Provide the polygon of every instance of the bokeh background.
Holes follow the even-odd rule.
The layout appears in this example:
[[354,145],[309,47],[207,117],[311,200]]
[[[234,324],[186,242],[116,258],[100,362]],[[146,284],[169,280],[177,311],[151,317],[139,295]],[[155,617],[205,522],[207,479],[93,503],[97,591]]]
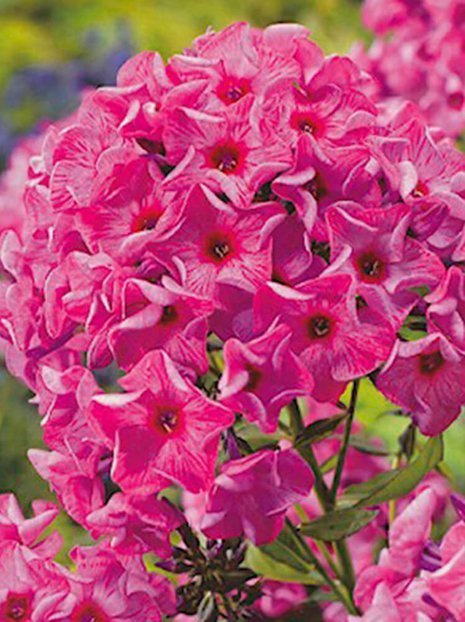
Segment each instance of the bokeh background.
[[[245,20],[262,27],[274,22],[295,21],[307,25],[316,40],[327,53],[345,53],[356,40],[370,41],[370,35],[361,25],[359,0],[137,0],[0,0],[0,170],[6,166],[11,149],[21,136],[38,130],[44,120],[57,119],[71,112],[79,104],[80,94],[85,87],[113,84],[118,67],[132,54],[143,49],[156,49],[165,57],[180,51],[210,26],[217,30],[237,20]],[[32,396],[0,367],[0,492],[14,491],[26,512],[33,498],[52,498],[46,486],[27,461],[26,452],[29,447],[42,447],[39,417],[29,400]],[[406,420],[388,413],[392,409],[368,383],[363,386],[358,417],[371,432],[381,435],[390,449],[396,450],[397,438],[406,425]],[[448,432],[446,442],[446,461],[459,489],[465,492],[465,428],[463,421]],[[59,527],[66,539],[61,561],[65,560],[66,551],[76,542],[85,543],[86,535],[63,514],[59,520]]]

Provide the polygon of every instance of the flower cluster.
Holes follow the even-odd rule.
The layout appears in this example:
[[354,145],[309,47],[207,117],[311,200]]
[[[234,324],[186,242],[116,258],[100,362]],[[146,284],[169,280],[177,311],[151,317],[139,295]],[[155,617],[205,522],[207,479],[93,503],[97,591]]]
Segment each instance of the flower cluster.
[[168,580],[158,575],[147,573],[141,559],[133,555],[127,559],[119,558],[113,549],[103,542],[94,547],[72,549],[71,556],[76,572],[71,572],[52,560],[61,545],[60,536],[55,532],[40,540],[43,531],[51,524],[58,513],[58,508],[51,503],[37,502],[33,504],[34,517],[25,519],[13,494],[0,495],[0,540],[2,545],[0,555],[1,580],[0,589],[1,598],[0,613],[2,620],[40,622],[52,620],[78,622],[98,621],[102,622],[131,620],[161,622],[163,614],[173,614],[175,610],[174,591]]
[[[431,539],[432,518],[437,500],[433,490],[427,487],[396,519],[390,528],[388,548],[382,550],[378,566],[367,567],[359,577],[355,592],[356,600],[365,612],[362,620],[401,620],[407,622],[421,620],[430,621],[443,620],[460,621],[465,619],[465,602],[463,588],[463,579],[465,571],[465,501],[456,495],[451,497],[460,520],[450,528],[439,543]],[[360,617],[348,618],[359,621]]]
[[367,51],[359,43],[354,47],[353,57],[376,78],[375,94],[388,108],[397,106],[407,99],[417,103],[430,124],[439,128],[450,136],[459,136],[465,127],[465,71],[463,65],[463,55],[465,47],[465,2],[461,0],[365,0],[363,8],[363,22],[375,35],[374,42]]
[[[368,95],[373,80],[347,57],[325,57],[302,26],[280,24],[260,31],[239,22],[219,33],[209,32],[165,65],[157,53],[144,52],[129,60],[119,71],[117,85],[87,93],[75,116],[46,131],[39,153],[30,158],[18,220],[1,226],[0,339],[8,369],[34,392],[48,450],[29,450],[29,458],[70,516],[101,542],[93,548],[72,553],[79,573],[71,579],[51,561],[39,573],[42,582],[51,568],[64,588],[54,587],[53,617],[40,617],[39,602],[28,600],[39,564],[28,540],[4,549],[31,574],[22,586],[0,583],[2,607],[24,607],[15,620],[156,620],[173,609],[170,589],[142,566],[142,555],[155,555],[158,566],[179,574],[177,612],[189,615],[199,610],[234,620],[269,611],[274,597],[280,612],[303,594],[279,597],[280,582],[262,585],[244,563],[247,545],[267,546],[285,531],[329,577],[315,549],[297,531],[303,513],[314,519],[317,497],[327,512],[336,510],[338,493],[389,467],[384,459],[366,458],[348,445],[359,380],[368,376],[381,392],[413,418],[410,428],[434,437],[450,425],[465,402],[465,273],[465,158],[447,141],[430,132],[417,109],[409,104],[387,119]],[[302,419],[298,405],[306,402],[313,412],[337,415],[315,452],[307,442],[316,418]],[[356,610],[349,594],[330,579],[330,585],[352,613]],[[369,554],[360,542],[358,571],[367,566]],[[379,536],[379,526],[368,525],[370,547]],[[353,397],[347,407],[339,400],[350,383]],[[347,552],[338,541],[340,561],[347,564]],[[335,434],[344,419],[348,421],[341,438]],[[0,201],[12,198],[7,182]]]

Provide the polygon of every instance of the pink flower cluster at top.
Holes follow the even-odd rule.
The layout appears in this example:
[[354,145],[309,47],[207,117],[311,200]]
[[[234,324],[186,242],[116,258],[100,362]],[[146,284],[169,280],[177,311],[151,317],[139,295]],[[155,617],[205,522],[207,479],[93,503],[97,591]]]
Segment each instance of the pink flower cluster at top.
[[465,2],[461,0],[365,0],[363,8],[363,19],[366,26],[374,32],[376,39],[367,51],[358,43],[353,50],[353,57],[376,78],[376,87],[373,93],[390,108],[398,106],[407,99],[418,104],[430,124],[439,127],[449,136],[458,136],[465,129],[465,71],[463,60],[465,49]]
[[[30,161],[18,222],[4,227],[0,240],[0,337],[8,368],[34,392],[48,450],[29,450],[30,461],[56,494],[69,515],[103,543],[91,550],[72,553],[79,572],[71,578],[17,535],[0,555],[1,564],[17,564],[25,584],[0,584],[2,607],[23,607],[32,620],[156,620],[173,606],[165,583],[145,575],[140,557],[149,551],[168,561],[172,553],[170,535],[185,519],[160,493],[173,485],[205,498],[197,526],[212,541],[244,536],[259,546],[273,540],[283,527],[286,513],[294,504],[307,502],[314,475],[294,448],[264,449],[241,456],[232,427],[238,414],[267,434],[277,432],[280,410],[300,396],[333,408],[350,381],[369,375],[383,394],[406,411],[425,435],[437,435],[455,420],[465,400],[465,159],[448,141],[429,131],[416,107],[407,104],[388,120],[368,94],[374,81],[347,57],[325,57],[300,25],[275,25],[260,31],[240,22],[218,33],[209,32],[165,65],[158,54],[145,51],[127,62],[119,72],[117,85],[88,93],[73,119],[48,129],[39,152]],[[61,587],[33,601],[27,594],[41,594],[35,582],[47,582],[51,572]],[[224,368],[218,362],[218,348],[223,350]],[[40,617],[48,605],[54,617]]]

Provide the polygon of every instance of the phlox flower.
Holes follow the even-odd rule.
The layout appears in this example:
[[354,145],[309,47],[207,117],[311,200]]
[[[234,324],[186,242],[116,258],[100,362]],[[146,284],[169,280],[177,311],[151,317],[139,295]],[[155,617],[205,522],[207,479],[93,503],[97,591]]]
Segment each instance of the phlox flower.
[[227,408],[206,398],[203,393],[179,374],[170,358],[162,351],[157,350],[146,355],[120,382],[127,392],[94,396],[86,412],[90,422],[107,445],[114,453],[111,476],[126,493],[148,494],[159,491],[172,483],[176,483],[194,492],[207,488],[213,480],[220,432],[233,423],[233,415]]
[[286,509],[303,499],[308,493],[313,482],[313,477],[308,466],[293,449],[276,452],[269,450],[263,450],[246,457],[225,463],[208,494],[204,517],[201,524],[202,531],[210,538],[231,538],[244,534],[258,546],[274,540],[283,527]]

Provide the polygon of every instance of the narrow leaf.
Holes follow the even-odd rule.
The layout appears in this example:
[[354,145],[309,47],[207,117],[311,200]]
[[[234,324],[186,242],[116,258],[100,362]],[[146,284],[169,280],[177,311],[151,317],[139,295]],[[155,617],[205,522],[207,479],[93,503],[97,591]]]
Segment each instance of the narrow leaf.
[[244,564],[258,575],[273,580],[285,582],[300,583],[306,585],[323,585],[322,577],[308,564],[306,571],[299,571],[283,562],[279,562],[259,548],[249,544]]
[[309,523],[303,524],[300,531],[303,535],[330,542],[335,541],[350,536],[358,531],[374,519],[378,511],[370,511],[359,509],[341,509],[329,513]]
[[298,448],[318,442],[330,436],[335,429],[342,423],[347,416],[347,412],[336,416],[315,421],[306,427],[298,436],[296,440],[295,447]]
[[349,442],[350,445],[362,453],[378,456],[389,456],[390,452],[383,448],[372,444],[365,439],[359,436],[351,435]]
[[403,497],[412,491],[429,471],[435,468],[442,459],[443,455],[443,441],[441,435],[429,439],[415,459],[403,468],[381,473],[368,481],[349,487],[342,496],[339,503],[339,507],[364,507],[378,505],[385,502]]

